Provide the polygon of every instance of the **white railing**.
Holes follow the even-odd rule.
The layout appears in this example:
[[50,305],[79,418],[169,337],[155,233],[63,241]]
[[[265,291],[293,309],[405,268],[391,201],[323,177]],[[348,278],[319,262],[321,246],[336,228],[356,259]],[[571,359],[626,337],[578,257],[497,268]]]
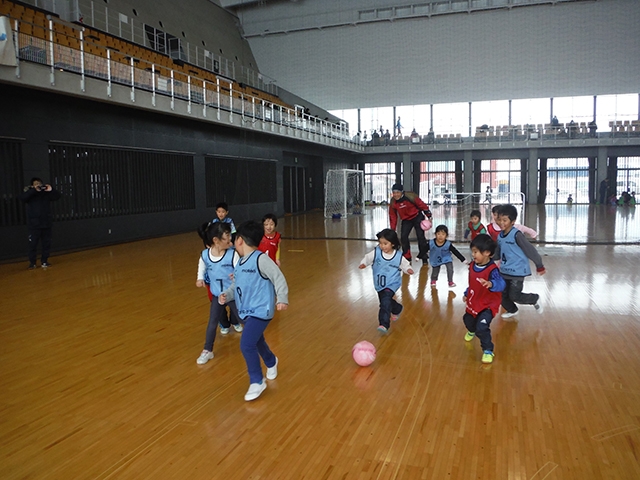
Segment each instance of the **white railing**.
[[[238,114],[242,121],[253,124],[257,120],[261,121],[263,130],[322,143],[330,143],[335,146],[362,149],[361,145],[350,140],[347,127],[343,124],[337,124],[315,118],[295,110],[246,93],[236,83],[218,78],[215,82],[134,57],[122,52],[89,41],[85,35],[83,26],[72,25],[78,36],[71,37],[55,30],[55,23],[60,21],[50,16],[49,26],[44,35],[34,36],[21,32],[40,28],[32,24],[30,29],[21,28],[28,23],[18,19],[11,19],[18,60],[42,64],[50,67],[50,82],[54,86],[59,72],[71,72],[79,75],[79,89],[84,92],[86,77],[105,81],[106,96],[111,97],[113,84],[131,87],[131,102],[139,101],[138,91],[151,92],[151,103],[154,107],[158,96],[170,97],[171,109],[175,109],[175,101],[187,102],[189,114],[196,107],[201,108],[203,117],[209,116],[207,112],[213,110],[220,121],[222,111],[231,112],[230,118]],[[20,65],[15,74],[20,77]],[[78,45],[77,49],[69,45]]]

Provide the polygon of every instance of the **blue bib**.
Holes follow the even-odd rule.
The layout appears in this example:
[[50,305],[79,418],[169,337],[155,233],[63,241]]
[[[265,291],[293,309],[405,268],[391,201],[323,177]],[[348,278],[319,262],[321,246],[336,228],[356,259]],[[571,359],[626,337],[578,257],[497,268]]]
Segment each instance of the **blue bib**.
[[531,275],[529,260],[521,248],[517,245],[515,237],[518,230],[514,226],[505,237],[503,230],[498,237],[498,244],[500,248],[501,260],[499,269],[501,273],[516,277],[522,277]]
[[231,285],[231,279],[229,276],[234,272],[233,261],[235,250],[234,248],[229,248],[219,260],[215,261],[211,260],[208,249],[203,250],[202,255],[201,255],[206,268],[205,275],[205,282],[209,284],[209,288],[212,294],[217,297]]
[[276,298],[274,284],[267,278],[263,277],[259,270],[258,263],[259,256],[265,253],[256,250],[247,257],[240,260],[235,267],[235,300],[240,318],[244,319],[248,316],[252,316],[265,320],[269,320],[273,318]]
[[431,239],[430,242],[429,257],[429,261],[432,267],[437,267],[443,265],[447,263],[452,263],[452,257],[450,249],[451,243],[449,240],[446,240],[442,246],[438,246],[435,241],[435,239]]
[[374,284],[376,291],[381,291],[385,289],[389,289],[395,292],[401,285],[401,273],[400,266],[402,259],[401,251],[396,250],[394,256],[388,260],[383,257],[380,247],[376,247],[372,267]]

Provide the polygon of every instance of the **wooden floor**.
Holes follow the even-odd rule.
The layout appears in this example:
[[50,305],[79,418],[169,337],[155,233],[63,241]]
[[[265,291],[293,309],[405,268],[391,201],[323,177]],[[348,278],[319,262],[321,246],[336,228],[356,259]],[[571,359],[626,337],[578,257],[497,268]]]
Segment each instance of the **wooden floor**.
[[[443,271],[436,290],[429,287],[427,267],[404,279],[399,295],[406,310],[386,337],[376,332],[378,303],[369,270],[358,270],[359,261],[375,242],[321,238],[338,237],[368,238],[385,225],[384,214],[375,209],[360,217],[332,222],[315,213],[283,219],[278,229],[284,234],[282,267],[290,286],[290,309],[278,313],[265,335],[280,360],[278,377],[254,403],[242,400],[249,383],[236,332],[216,338],[214,359],[204,366],[195,365],[204,340],[209,305],[204,291],[194,286],[201,240],[193,233],[51,257],[52,268],[26,271],[26,262],[0,265],[0,479],[493,479],[640,479],[640,252],[637,245],[539,245],[549,274],[526,280],[524,290],[540,293],[545,307],[543,316],[524,306],[516,321],[495,320],[492,325],[496,356],[493,365],[482,366],[480,344],[464,342],[462,295],[466,284],[465,268],[455,261],[455,289],[447,290]],[[377,345],[378,357],[370,368],[357,367],[351,357],[351,345],[366,339]]]

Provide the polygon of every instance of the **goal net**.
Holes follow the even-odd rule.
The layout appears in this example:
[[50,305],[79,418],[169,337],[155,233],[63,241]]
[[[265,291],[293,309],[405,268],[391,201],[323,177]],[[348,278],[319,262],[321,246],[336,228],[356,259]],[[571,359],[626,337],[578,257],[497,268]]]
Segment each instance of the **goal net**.
[[363,213],[364,197],[364,172],[359,170],[343,169],[338,170],[330,170],[327,172],[325,188],[325,200],[324,213],[325,217],[345,217],[349,215]]
[[430,206],[433,216],[433,228],[428,233],[435,235],[435,226],[442,224],[447,225],[449,232],[448,240],[457,241],[464,241],[464,233],[470,220],[472,210],[479,210],[481,214],[481,221],[486,228],[492,220],[491,210],[494,206],[502,204],[513,204],[519,212],[515,223],[525,223],[525,194],[520,192],[474,192],[472,193],[446,193],[433,199]]

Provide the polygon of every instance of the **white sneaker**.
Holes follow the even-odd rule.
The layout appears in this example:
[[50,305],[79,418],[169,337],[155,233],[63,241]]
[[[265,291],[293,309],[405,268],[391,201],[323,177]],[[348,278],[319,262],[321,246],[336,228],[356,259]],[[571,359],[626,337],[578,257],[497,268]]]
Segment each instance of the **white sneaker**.
[[512,313],[506,312],[501,315],[501,317],[505,319],[513,317],[517,315],[518,313],[518,311]]
[[257,399],[261,394],[267,387],[265,380],[263,379],[261,383],[252,383],[244,397],[245,401],[251,401]]
[[205,364],[210,360],[214,358],[214,354],[212,352],[205,350],[203,350],[197,360],[197,364],[201,365]]
[[267,379],[272,380],[276,379],[276,378],[278,374],[277,368],[278,364],[278,359],[276,356],[276,362],[273,367],[267,368],[266,377]]
[[231,329],[220,326],[220,333],[223,335],[227,335]]
[[534,303],[534,308],[535,308],[537,313],[540,314],[542,314],[544,310],[543,306],[542,305],[538,299],[538,301],[535,305]]
[[243,330],[243,326],[240,324],[232,324],[233,327],[236,332],[242,332]]

